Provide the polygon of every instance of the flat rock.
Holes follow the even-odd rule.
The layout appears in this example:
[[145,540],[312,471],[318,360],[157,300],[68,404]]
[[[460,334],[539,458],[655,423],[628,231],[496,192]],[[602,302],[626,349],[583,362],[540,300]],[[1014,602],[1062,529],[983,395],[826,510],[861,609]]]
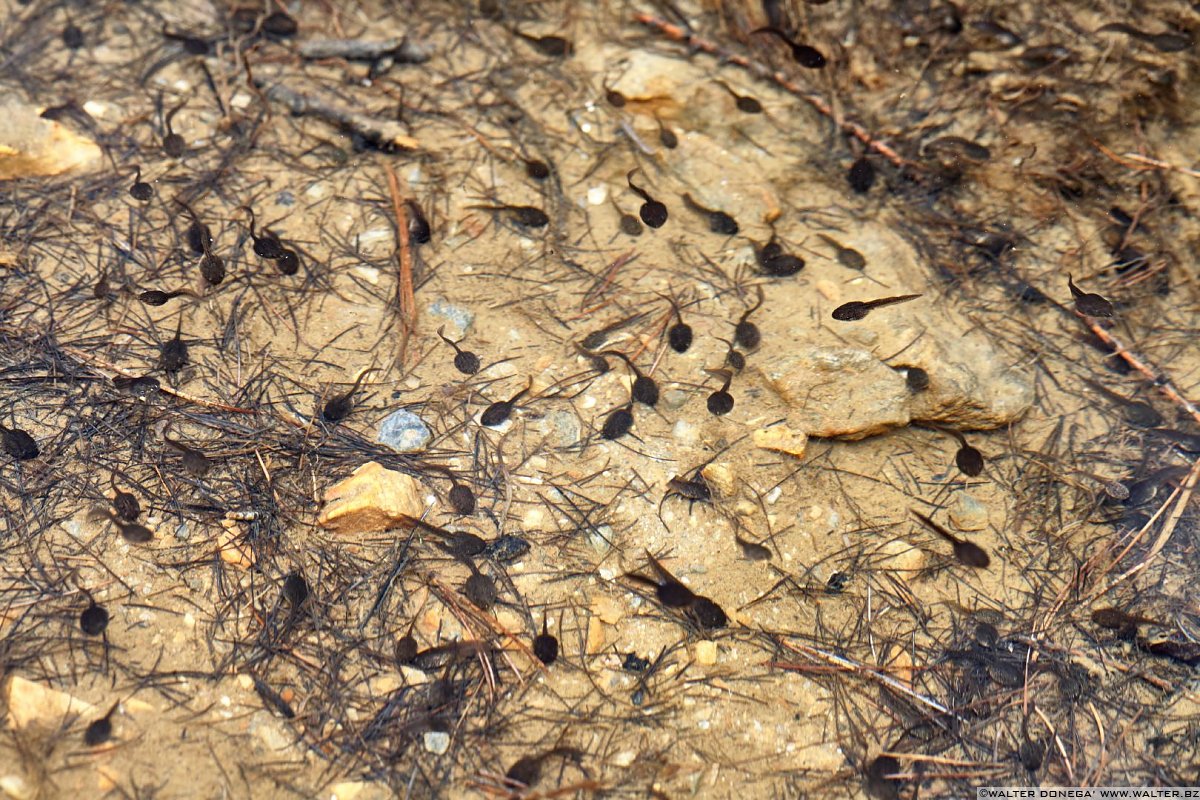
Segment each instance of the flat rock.
[[102,156],[101,150],[93,141],[77,134],[57,122],[40,118],[38,111],[10,96],[0,100],[0,166],[0,180],[57,175],[67,172],[98,166]]
[[400,453],[412,452],[423,449],[430,440],[432,435],[426,423],[418,416],[407,410],[401,409],[390,414],[381,422],[376,439],[380,443]]
[[69,694],[29,680],[13,674],[5,683],[0,693],[4,700],[3,705],[6,710],[3,723],[8,727],[22,729],[32,726],[55,729],[81,715],[95,715],[97,707]]
[[[938,297],[927,285],[927,273],[909,244],[882,225],[868,225],[843,243],[859,250],[868,260],[867,275],[888,287],[886,291],[833,261],[822,263],[817,296],[770,298],[757,319],[764,339],[746,378],[757,381],[765,399],[773,395],[789,427],[815,437],[857,440],[916,422],[933,422],[959,429],[982,430],[1001,427],[1018,419],[1031,407],[1034,397],[1032,378],[977,322],[958,312],[950,299]],[[829,313],[841,303],[904,293],[925,293],[924,297],[902,304],[877,308],[862,320],[850,322],[832,320]],[[930,384],[921,391],[910,391],[898,366],[925,369]]]
[[325,505],[317,520],[322,527],[341,533],[358,533],[384,530],[395,525],[405,517],[419,517],[424,509],[420,484],[410,476],[384,467],[376,462],[369,462],[356,469],[352,475],[327,489],[325,496]]

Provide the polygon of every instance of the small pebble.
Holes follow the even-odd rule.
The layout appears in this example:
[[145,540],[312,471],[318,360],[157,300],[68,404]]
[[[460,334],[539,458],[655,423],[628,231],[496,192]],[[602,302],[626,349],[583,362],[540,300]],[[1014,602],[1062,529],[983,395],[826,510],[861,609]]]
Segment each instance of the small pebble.
[[448,733],[440,731],[426,731],[423,736],[423,744],[426,751],[438,755],[444,754],[448,751],[450,744],[450,737]]
[[473,312],[449,303],[440,298],[435,300],[428,306],[427,310],[430,315],[447,320],[449,324],[446,330],[446,335],[454,339],[460,339],[469,331],[473,324],[475,316]]
[[401,409],[394,412],[384,419],[380,426],[376,441],[398,452],[410,452],[422,449],[430,440],[432,435],[428,427],[420,417],[406,410]]
[[977,531],[986,528],[988,520],[988,513],[985,506],[968,493],[959,493],[949,511],[949,516],[954,527],[961,531]]

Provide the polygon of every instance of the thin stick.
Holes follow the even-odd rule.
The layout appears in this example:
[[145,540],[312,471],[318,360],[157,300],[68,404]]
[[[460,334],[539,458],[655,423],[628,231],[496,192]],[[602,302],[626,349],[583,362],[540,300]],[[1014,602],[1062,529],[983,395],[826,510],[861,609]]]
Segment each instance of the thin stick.
[[412,271],[412,259],[409,238],[408,218],[405,206],[401,199],[398,180],[394,171],[390,164],[385,164],[394,213],[396,219],[399,271],[397,290],[397,300],[402,331],[399,362],[403,364],[409,338],[416,330],[417,320]]
[[638,12],[632,15],[637,22],[655,29],[661,34],[674,41],[681,42],[690,48],[710,54],[749,71],[758,77],[772,81],[782,88],[808,102],[815,110],[834,121],[842,130],[860,140],[863,144],[879,153],[896,165],[900,167],[913,164],[884,142],[876,139],[862,126],[841,118],[824,99],[794,82],[782,72],[772,71],[766,66],[740,55],[728,51],[713,42],[696,36],[681,27],[649,14]]
[[1189,413],[1200,424],[1200,409],[1181,394],[1161,372],[1153,368],[1147,361],[1131,351],[1093,319],[1076,313],[1094,334],[1149,382],[1163,393],[1166,397]]

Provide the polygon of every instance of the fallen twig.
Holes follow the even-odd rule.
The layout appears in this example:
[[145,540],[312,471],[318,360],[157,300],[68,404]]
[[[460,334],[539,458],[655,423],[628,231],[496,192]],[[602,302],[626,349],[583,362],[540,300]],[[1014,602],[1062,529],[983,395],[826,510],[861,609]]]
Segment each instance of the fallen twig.
[[255,78],[254,83],[270,100],[286,104],[293,114],[315,116],[360,134],[378,145],[407,149],[418,149],[420,145],[417,139],[409,135],[401,124],[338,107],[321,98],[304,94],[281,84],[268,86],[264,80]]

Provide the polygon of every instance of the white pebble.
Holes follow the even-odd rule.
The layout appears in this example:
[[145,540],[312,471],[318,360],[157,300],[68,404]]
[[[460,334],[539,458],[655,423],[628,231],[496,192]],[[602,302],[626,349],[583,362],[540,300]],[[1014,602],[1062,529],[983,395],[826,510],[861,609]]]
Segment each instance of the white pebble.
[[450,737],[448,733],[439,731],[428,731],[424,733],[423,740],[424,748],[429,752],[438,755],[444,754],[448,751],[450,744]]
[[587,197],[588,203],[594,206],[603,204],[607,198],[608,191],[606,186],[601,185],[593,187],[588,190]]

